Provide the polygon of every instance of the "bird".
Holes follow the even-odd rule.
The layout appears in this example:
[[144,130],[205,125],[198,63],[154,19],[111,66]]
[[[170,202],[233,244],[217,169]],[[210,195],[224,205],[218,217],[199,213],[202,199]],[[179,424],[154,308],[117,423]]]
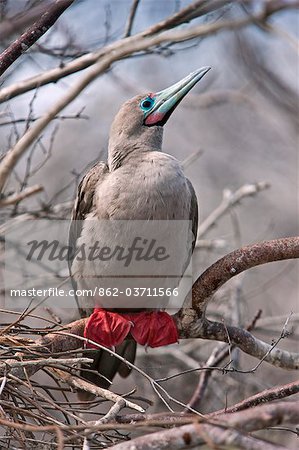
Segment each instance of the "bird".
[[[84,289],[95,285],[103,275],[119,270],[111,259],[103,265],[88,261],[78,257],[78,249],[85,246],[91,248],[92,244],[109,239],[111,246],[117,233],[110,231],[119,223],[126,222],[125,236],[131,231],[130,225],[138,221],[171,221],[181,220],[190,221],[192,230],[191,250],[187,244],[188,238],[186,229],[180,236],[180,255],[175,268],[183,273],[191,258],[196,239],[198,223],[198,206],[195,191],[191,183],[185,175],[181,164],[176,158],[162,151],[163,128],[175,109],[186,95],[209,71],[211,67],[204,67],[196,70],[168,88],[155,93],[151,92],[135,96],[124,103],[113,120],[109,134],[108,155],[107,161],[98,161],[85,175],[79,184],[72,214],[69,233],[69,269],[75,292],[79,292],[76,299],[81,316],[93,318],[92,324],[94,328],[99,321],[103,329],[99,333],[102,337],[101,343],[113,349],[128,362],[134,363],[136,352],[136,341],[147,339],[150,334],[157,336],[156,343],[151,342],[152,346],[160,345],[161,331],[167,334],[175,333],[171,322],[163,312],[151,315],[151,311],[164,310],[168,303],[161,305],[152,303],[153,297],[146,297],[142,304],[133,298],[129,308],[119,303],[119,298],[113,299],[113,303],[101,304],[101,300],[80,295]],[[92,351],[93,364],[82,366],[81,375],[87,380],[103,388],[109,388],[116,374],[127,377],[132,369],[122,361],[104,350],[98,349]],[[137,336],[133,340],[129,330]],[[107,338],[104,332],[105,326],[108,330]],[[85,276],[92,271],[93,277]],[[160,320],[160,329],[155,328]],[[143,337],[144,331],[148,332],[147,337]],[[135,319],[135,326],[131,327]]]

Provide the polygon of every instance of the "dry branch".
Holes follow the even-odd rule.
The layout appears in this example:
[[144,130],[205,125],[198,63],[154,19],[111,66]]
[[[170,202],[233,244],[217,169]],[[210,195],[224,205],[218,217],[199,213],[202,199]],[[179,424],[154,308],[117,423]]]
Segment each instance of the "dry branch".
[[256,195],[257,193],[270,187],[270,184],[264,181],[263,181],[252,184],[246,184],[242,186],[237,190],[234,193],[227,189],[223,193],[223,198],[221,204],[200,224],[198,228],[198,234],[197,232],[198,239],[205,234],[214,225],[217,220],[230,210],[231,207],[239,203],[243,198]]
[[[200,423],[202,419],[194,418],[194,423],[165,431],[161,431],[144,436],[139,437],[128,442],[116,445],[111,448],[114,450],[128,450],[134,448],[134,450],[151,450],[158,448],[161,450],[178,450],[188,448],[192,448],[207,443],[211,449],[215,446],[224,446],[235,447],[240,449],[277,450],[285,449],[285,447],[274,445],[243,434],[245,432],[250,432],[283,423],[287,423],[296,424],[299,419],[299,404],[294,402],[286,403],[281,402],[270,405],[259,406],[253,409],[229,414],[222,414],[210,423]],[[152,422],[148,421],[146,425],[150,426]]]
[[208,2],[204,0],[197,0],[192,2],[192,3],[171,16],[154,25],[147,30],[142,34],[145,36],[150,36],[162,31],[168,30],[177,27],[198,17],[200,17],[206,14],[214,11],[232,2],[228,0],[212,0]]
[[31,375],[31,371],[35,372],[40,369],[46,366],[50,367],[52,366],[56,367],[66,365],[69,367],[79,366],[83,363],[92,363],[94,359],[88,358],[63,358],[59,359],[50,357],[49,358],[39,359],[34,360],[34,359],[18,361],[11,359],[6,359],[5,362],[0,362],[0,371],[3,372],[9,371],[11,375],[21,378],[24,376],[24,373],[29,376]]
[[[208,382],[214,370],[203,370],[200,374],[198,383],[190,400],[187,406],[195,409],[200,410],[200,406],[203,400],[205,391],[208,385]],[[220,365],[230,354],[234,347],[233,345],[228,346],[221,343],[216,346],[206,362],[204,366],[212,368]],[[255,327],[256,323],[260,318],[262,312],[260,309],[255,316],[252,321],[246,328],[247,331],[252,331]]]
[[17,39],[0,55],[0,76],[24,53],[44,34],[49,30],[65,10],[72,4],[74,0],[56,0],[54,4],[50,6],[48,10],[30,27]]
[[200,315],[204,314],[208,303],[215,292],[225,283],[233,277],[253,267],[271,262],[299,258],[299,237],[289,237],[285,238],[260,242],[261,243],[246,246],[232,252],[223,257],[211,266],[197,279],[192,288],[192,308]]
[[[108,423],[114,420],[122,408],[123,409],[126,405],[126,401],[122,398],[119,400],[113,405],[105,416],[98,420],[90,423],[94,426],[98,426],[104,423]],[[87,428],[84,433],[88,435],[84,439],[83,446],[82,450],[89,450],[90,448],[90,440],[94,438],[96,434],[92,432]]]
[[133,0],[129,15],[125,29],[124,37],[127,37],[131,35],[131,33],[133,25],[137,10],[140,0]]
[[115,403],[122,401],[125,401],[125,406],[129,408],[134,409],[140,412],[144,412],[144,409],[138,405],[116,394],[109,390],[100,387],[78,378],[63,371],[59,369],[52,369],[53,373],[59,376],[60,379],[68,384],[72,387],[95,395]]
[[6,197],[0,199],[0,208],[10,206],[20,202],[27,198],[40,192],[44,190],[43,186],[36,184],[38,185],[31,186],[26,188],[20,192],[11,194]]
[[212,416],[221,414],[226,413],[232,413],[255,407],[255,406],[259,405],[276,400],[282,399],[295,394],[299,393],[299,381],[294,381],[294,382],[279,386],[269,389],[267,389],[232,406],[222,410],[215,412],[211,414]]
[[4,41],[13,34],[22,32],[26,28],[31,25],[35,21],[48,9],[50,4],[53,3],[53,0],[44,0],[35,6],[32,6],[22,13],[16,15],[12,17],[2,19],[0,26],[0,41]]

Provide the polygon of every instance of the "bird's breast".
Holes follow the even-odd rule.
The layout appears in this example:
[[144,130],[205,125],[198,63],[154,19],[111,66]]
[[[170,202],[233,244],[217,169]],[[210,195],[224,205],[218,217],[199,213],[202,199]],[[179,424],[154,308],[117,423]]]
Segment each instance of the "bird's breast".
[[100,218],[108,218],[120,220],[166,220],[168,219],[179,220],[189,219],[190,203],[190,194],[184,174],[178,161],[172,157],[166,154],[158,152],[149,152],[134,158],[133,156],[122,166],[109,174],[101,185],[98,186],[96,194],[96,215]]

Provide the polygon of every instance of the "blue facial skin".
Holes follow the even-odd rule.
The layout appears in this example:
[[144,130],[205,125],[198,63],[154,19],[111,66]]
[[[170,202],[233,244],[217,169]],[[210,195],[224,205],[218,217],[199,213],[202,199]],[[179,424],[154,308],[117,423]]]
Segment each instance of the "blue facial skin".
[[145,112],[149,111],[152,107],[153,106],[155,101],[154,98],[148,97],[144,98],[146,99],[141,100],[140,105],[141,110]]

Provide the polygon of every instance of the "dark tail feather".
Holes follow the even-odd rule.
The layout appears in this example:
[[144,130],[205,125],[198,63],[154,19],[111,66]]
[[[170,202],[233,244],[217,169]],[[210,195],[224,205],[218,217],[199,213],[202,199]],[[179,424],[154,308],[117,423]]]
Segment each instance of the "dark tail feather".
[[[131,368],[123,362],[106,351],[104,350],[96,350],[96,351],[88,353],[88,357],[95,359],[91,365],[83,365],[80,374],[85,380],[106,389],[110,386],[116,374],[119,373],[124,378],[130,374]],[[134,364],[136,352],[136,342],[132,340],[127,340],[115,348],[116,353],[123,357],[130,362]],[[84,391],[78,391],[78,396],[81,401],[89,401],[93,399],[94,395]]]
[[[129,341],[126,341],[126,345],[125,345],[123,354],[122,355],[126,360],[132,363],[134,363],[136,355],[136,342],[133,340]],[[122,362],[119,364],[118,371],[119,375],[124,378],[128,377],[132,370],[133,369],[126,364]]]

